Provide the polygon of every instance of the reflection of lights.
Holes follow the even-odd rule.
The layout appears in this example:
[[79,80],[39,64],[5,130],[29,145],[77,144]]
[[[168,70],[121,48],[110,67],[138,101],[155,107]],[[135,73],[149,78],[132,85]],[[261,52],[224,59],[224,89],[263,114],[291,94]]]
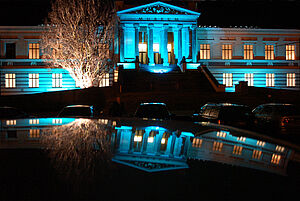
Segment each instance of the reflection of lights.
[[142,136],[134,136],[134,142],[141,142],[142,140]]
[[16,120],[6,120],[6,125],[16,125]]
[[29,122],[29,124],[39,124],[39,119],[30,119]]
[[261,157],[262,151],[258,150],[253,150],[252,158],[255,159],[260,159]]
[[167,139],[163,138],[162,137],[161,144],[165,144],[166,142],[166,140]]
[[200,148],[202,145],[203,140],[198,138],[194,138],[193,140],[192,147],[195,147]]
[[62,124],[62,119],[53,119],[52,122],[52,124]]
[[217,131],[217,136],[220,137],[225,138],[227,134],[227,132],[223,131]]
[[246,137],[241,136],[237,138],[238,141],[245,142],[246,138]]
[[258,140],[257,142],[257,146],[265,147],[263,146],[265,146],[265,142],[261,141]]
[[277,145],[275,150],[278,152],[284,152],[285,148],[281,146]]
[[153,143],[154,141],[154,137],[149,137],[148,139],[148,143]]
[[39,138],[40,136],[40,130],[38,129],[30,129],[29,136],[31,138]]
[[213,151],[217,151],[221,152],[223,147],[223,143],[215,141],[214,140],[213,147]]
[[243,146],[242,148],[242,146],[238,146],[234,145],[233,152],[233,154],[237,155],[241,155],[242,153]]
[[281,159],[281,155],[275,154],[272,155],[271,163],[278,165],[279,164]]

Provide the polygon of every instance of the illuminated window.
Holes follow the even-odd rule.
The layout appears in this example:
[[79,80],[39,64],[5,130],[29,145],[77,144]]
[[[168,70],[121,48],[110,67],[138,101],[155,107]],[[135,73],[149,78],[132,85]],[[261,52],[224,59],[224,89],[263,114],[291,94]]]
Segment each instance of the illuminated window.
[[295,46],[293,45],[286,45],[286,60],[295,60]]
[[202,145],[203,140],[198,138],[194,138],[193,140],[192,147],[195,147],[200,148]]
[[265,142],[257,140],[257,146],[265,147],[263,146],[265,146]]
[[274,60],[274,45],[265,45],[265,60]]
[[31,88],[35,88],[39,87],[39,74],[29,74],[29,87]]
[[114,69],[114,82],[118,82],[118,69]]
[[234,145],[233,152],[232,153],[236,155],[241,155],[242,153],[243,147],[241,146]]
[[167,44],[167,49],[169,53],[172,51],[172,44]]
[[29,134],[29,138],[39,138],[40,136],[40,130],[38,129],[30,129]]
[[16,125],[16,120],[6,120],[6,125]]
[[230,44],[226,44],[222,45],[222,59],[232,59],[232,45]]
[[158,43],[154,43],[153,46],[153,51],[154,53],[158,53],[159,51],[159,44]]
[[227,87],[232,87],[233,85],[233,80],[232,82],[233,77],[232,79],[232,73],[223,73],[223,84]]
[[248,86],[253,86],[253,76],[254,78],[253,73],[245,73],[245,81],[247,81]]
[[287,87],[295,87],[296,86],[295,79],[295,73],[287,73]]
[[139,43],[138,48],[139,46],[139,52],[146,52],[147,50],[147,44],[145,43]]
[[271,163],[278,165],[279,165],[281,159],[281,155],[275,154],[272,155]]
[[30,119],[29,122],[29,124],[34,125],[32,124],[37,124],[35,125],[39,124],[39,119]]
[[52,124],[62,124],[62,119],[53,119],[52,122]]
[[210,44],[200,44],[200,59],[210,59]]
[[244,59],[247,59],[252,60],[253,58],[253,45],[244,45]]
[[217,151],[221,152],[223,147],[223,143],[214,141],[213,146],[213,151]]
[[15,88],[16,86],[16,75],[14,74],[5,74],[5,87],[8,88]]
[[39,43],[30,43],[29,46],[29,59],[39,59]]
[[100,82],[99,87],[105,87],[109,86],[109,73],[105,73],[105,74]]
[[58,87],[62,87],[62,73],[53,73],[52,76],[52,87],[54,88]]
[[263,151],[257,150],[253,150],[252,158],[254,159],[258,159],[259,160],[261,158],[262,152]]
[[274,87],[275,85],[275,80],[274,82],[275,78],[275,74],[271,73],[267,73],[266,76],[266,87]]

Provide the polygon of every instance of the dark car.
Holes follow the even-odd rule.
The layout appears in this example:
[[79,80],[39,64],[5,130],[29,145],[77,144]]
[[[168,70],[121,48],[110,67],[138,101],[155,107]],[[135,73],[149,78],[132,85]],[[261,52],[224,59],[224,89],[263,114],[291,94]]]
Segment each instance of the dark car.
[[90,105],[70,105],[65,107],[59,112],[58,117],[77,117],[90,118],[94,117],[94,107]]
[[260,128],[268,128],[271,132],[271,130],[288,131],[296,130],[300,131],[300,112],[299,108],[292,104],[274,103],[270,103],[266,104],[263,104],[256,107],[253,111],[253,113],[255,117],[255,124]]
[[4,107],[0,107],[0,119],[4,119],[17,118],[26,118],[30,116],[26,113],[14,107],[2,106]]
[[141,103],[138,107],[136,111],[134,116],[138,118],[157,119],[170,119],[172,115],[171,114],[167,108],[166,104],[164,103]]
[[209,103],[201,107],[200,111],[193,114],[193,120],[196,121],[206,121],[215,123],[228,125],[240,127],[246,127],[250,128],[253,124],[253,116],[250,107],[243,105],[234,104],[228,103]]

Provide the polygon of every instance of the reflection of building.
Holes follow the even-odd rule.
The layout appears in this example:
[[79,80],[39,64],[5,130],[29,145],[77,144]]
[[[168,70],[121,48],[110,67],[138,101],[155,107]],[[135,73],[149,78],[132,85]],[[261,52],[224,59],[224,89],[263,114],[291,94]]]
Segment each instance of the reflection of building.
[[290,160],[291,150],[285,147],[255,139],[241,136],[235,136],[231,135],[229,131],[221,131],[221,130],[204,134],[200,136],[193,139],[192,146],[189,148],[188,155],[189,158],[207,161],[213,161],[246,167],[272,172],[283,174],[285,174],[288,162]]
[[114,144],[114,154],[113,161],[123,164],[131,166],[139,169],[151,172],[156,171],[168,170],[186,168],[188,167],[185,161],[187,152],[187,148],[189,147],[191,142],[190,140],[191,134],[187,135],[184,133],[174,132],[168,131],[166,128],[150,126],[142,128],[134,128],[126,126],[122,126],[120,127],[116,127],[115,139]]
[[[209,77],[213,76],[219,83],[226,86],[226,91],[234,91],[234,86],[240,81],[247,81],[249,86],[293,89],[299,89],[300,84],[299,77],[299,51],[300,31],[292,29],[264,29],[242,28],[214,28],[197,26],[197,20],[200,14],[196,12],[161,2],[152,3],[120,11],[118,13],[120,20],[114,43],[114,50],[119,59],[118,66],[115,70],[106,75],[102,86],[110,85],[117,80],[118,67],[123,65],[124,70],[139,69],[157,73],[165,73],[176,69],[180,71],[193,71],[199,67],[207,67],[205,75]],[[1,77],[1,95],[33,93],[72,89],[76,88],[76,83],[65,70],[45,66],[43,56],[40,50],[41,27],[37,26],[28,27],[0,27],[0,55]]]

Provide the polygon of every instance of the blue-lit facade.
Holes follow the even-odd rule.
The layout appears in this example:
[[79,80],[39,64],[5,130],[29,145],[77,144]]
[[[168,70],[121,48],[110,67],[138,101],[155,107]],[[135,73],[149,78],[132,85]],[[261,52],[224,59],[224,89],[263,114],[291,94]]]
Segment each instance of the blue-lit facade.
[[[116,72],[121,66],[125,71],[136,70],[144,70],[153,73],[170,73],[175,67],[182,72],[189,71],[193,72],[202,67],[207,67],[211,74],[220,84],[220,91],[224,90],[228,92],[235,92],[235,86],[241,81],[247,81],[249,86],[296,90],[300,90],[300,73],[299,52],[300,30],[290,29],[261,29],[241,27],[231,28],[201,27],[201,13],[196,12],[162,2],[156,2],[118,11],[117,14],[120,20],[115,34],[114,51],[119,60],[115,68]],[[46,66],[41,50],[37,52],[38,46],[34,45],[39,43],[42,28],[37,26],[27,27],[0,27],[0,49],[1,95],[20,94],[26,94],[62,90],[76,89],[76,83],[66,70]],[[107,77],[109,85],[118,80],[113,71]],[[29,82],[39,82],[34,84]]]

